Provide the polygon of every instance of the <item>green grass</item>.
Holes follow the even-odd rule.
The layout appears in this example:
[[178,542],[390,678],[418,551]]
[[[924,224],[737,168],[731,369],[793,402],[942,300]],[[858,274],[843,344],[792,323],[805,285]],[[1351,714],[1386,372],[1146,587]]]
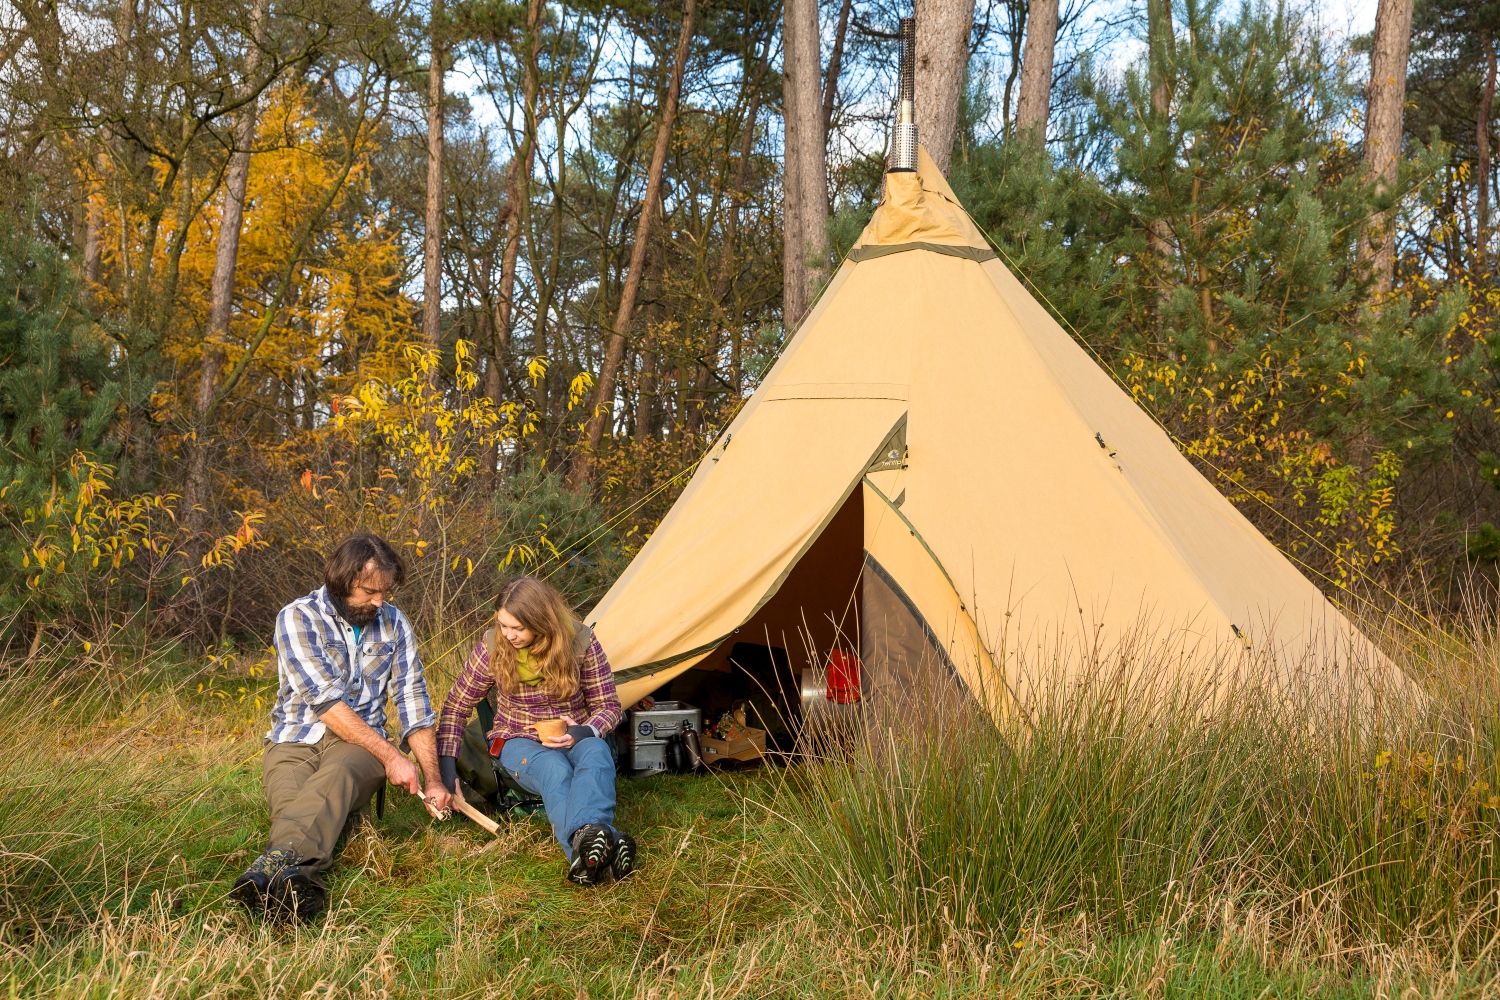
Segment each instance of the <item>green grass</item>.
[[793,777],[810,809],[804,882],[811,893],[838,873],[829,907],[852,907],[854,920],[879,927],[927,927],[929,942],[948,921],[963,929],[1006,928],[1007,934],[1083,914],[1120,932],[1155,922],[1213,923],[1225,905],[1262,908],[1282,935],[1309,938],[1304,949],[1352,949],[1438,936],[1460,956],[1478,956],[1500,933],[1500,805],[1493,794],[1500,762],[1492,745],[1415,726],[1394,730],[1350,724],[1310,735],[1299,709],[1281,716],[1256,705],[1200,721],[1175,708],[1127,698],[1116,703],[1058,707],[1042,711],[1030,727],[1016,720],[997,729],[977,711],[954,711],[941,729],[894,727],[863,738],[827,766],[800,769]]
[[[330,915],[306,929],[261,927],[224,899],[229,883],[262,846],[266,822],[258,762],[268,684],[261,669],[162,648],[143,663],[123,650],[92,650],[0,672],[0,971],[7,994],[56,997],[714,997],[1249,997],[1492,996],[1499,987],[1493,950],[1407,918],[1400,933],[1317,938],[1317,919],[1290,926],[1273,881],[1227,893],[1223,862],[1184,880],[1162,831],[1201,831],[1232,781],[1203,771],[1199,756],[1095,719],[1097,740],[1063,728],[1021,751],[972,718],[963,756],[883,757],[855,749],[854,764],[621,781],[619,823],[639,836],[646,871],[636,882],[586,892],[565,884],[563,859],[541,818],[509,823],[497,839],[464,822],[433,823],[406,793],[393,791],[386,819],[347,847],[333,875]],[[1011,852],[974,835],[983,823],[1008,816]],[[1106,842],[1132,816],[1135,847],[1117,851]],[[1293,822],[1286,849],[1313,842]],[[971,761],[968,770],[936,767],[942,759]],[[1176,821],[1151,820],[1175,801]],[[1316,801],[1286,789],[1278,802]],[[1087,869],[1104,891],[1089,896]]]
[[199,691],[180,666],[146,668],[153,681],[91,688],[87,678],[45,680],[27,673],[0,683],[0,746],[4,747],[0,832],[8,976],[21,993],[74,995],[144,988],[164,968],[198,964],[226,949],[270,961],[238,962],[231,994],[259,995],[272,988],[278,956],[285,956],[286,989],[311,990],[334,969],[388,963],[392,980],[411,988],[474,965],[477,983],[521,968],[534,989],[605,981],[659,960],[676,946],[733,945],[745,929],[774,922],[787,900],[764,876],[770,816],[745,795],[776,775],[749,771],[705,780],[670,777],[622,781],[618,823],[637,834],[650,859],[653,877],[588,893],[564,883],[565,863],[542,817],[509,822],[498,839],[461,820],[433,824],[415,799],[393,789],[386,818],[347,846],[331,881],[330,919],[302,932],[261,928],[224,900],[228,884],[263,847],[266,818],[258,777],[262,710],[213,695],[222,685]]
[[1263,678],[1197,691],[1102,654],[1067,685],[1043,688],[1028,710],[994,720],[963,695],[938,689],[920,702],[864,710],[862,727],[828,736],[821,762],[789,773],[802,811],[788,865],[805,898],[872,940],[905,933],[931,951],[962,935],[1021,948],[1063,926],[1088,926],[1102,940],[1133,940],[1146,931],[1184,942],[1235,941],[1265,962],[1340,971],[1355,979],[1380,974],[1395,955],[1415,967],[1445,964],[1456,978],[1495,991],[1500,935],[1500,690],[1493,637],[1479,633],[1466,648],[1433,647],[1405,664],[1426,694],[1339,703],[1308,691],[1271,690]]

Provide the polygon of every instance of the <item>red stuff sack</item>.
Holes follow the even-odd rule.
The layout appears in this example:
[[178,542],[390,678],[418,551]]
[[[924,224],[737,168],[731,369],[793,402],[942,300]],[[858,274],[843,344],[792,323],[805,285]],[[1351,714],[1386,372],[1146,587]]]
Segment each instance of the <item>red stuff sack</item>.
[[856,656],[837,649],[831,653],[826,672],[827,676],[826,696],[832,703],[845,705],[861,701],[861,662]]

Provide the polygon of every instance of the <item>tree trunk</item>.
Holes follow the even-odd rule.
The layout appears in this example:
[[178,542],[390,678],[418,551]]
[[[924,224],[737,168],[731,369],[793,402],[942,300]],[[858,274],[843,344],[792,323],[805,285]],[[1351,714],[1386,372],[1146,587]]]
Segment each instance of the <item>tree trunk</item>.
[[823,92],[823,127],[825,138],[831,126],[831,118],[835,105],[848,25],[852,9],[852,0],[843,0],[840,11],[833,47],[830,56]]
[[[539,29],[544,0],[529,0],[525,40],[527,48],[522,85],[522,135],[507,172],[507,237],[502,256],[501,271],[492,320],[491,366],[486,378],[486,392],[497,406],[500,402],[504,367],[508,362],[514,318],[514,291],[531,175],[534,166],[538,77],[536,66],[540,45]],[[498,445],[491,445],[486,450],[483,462],[487,474],[491,474],[499,467]]]
[[[482,383],[484,396],[498,407],[503,393],[500,364],[497,357],[499,340],[494,328],[495,309],[491,277],[493,254],[486,254],[473,269],[473,280],[479,302],[476,319],[478,327],[475,339],[484,351],[482,366]],[[480,474],[491,489],[498,466],[498,442],[492,442],[482,447],[479,468]],[[508,205],[502,209],[502,221],[508,225],[510,212]]]
[[783,323],[788,331],[794,330],[804,315],[811,300],[827,273],[827,219],[826,134],[823,128],[820,43],[816,0],[785,0],[783,45],[784,57],[784,256]]
[[144,329],[149,325],[153,304],[152,287],[162,218],[169,203],[168,196],[172,188],[180,179],[176,170],[170,166],[163,173],[163,178],[144,212],[139,237],[140,247],[136,271],[129,283],[128,320],[131,326]]
[[537,65],[540,46],[540,22],[543,10],[543,0],[529,0],[526,36],[528,48],[522,84],[523,101],[522,135],[507,173],[507,197],[509,212],[507,240],[503,255],[494,323],[495,357],[503,363],[508,352],[514,320],[514,290],[518,259],[527,207],[529,186],[534,164],[537,131],[536,108],[539,87]]
[[634,435],[637,442],[642,444],[655,435],[656,424],[655,417],[657,406],[657,391],[656,380],[657,356],[649,347],[643,345],[640,349],[640,373],[637,387],[636,398]]
[[[215,265],[211,278],[210,303],[199,381],[194,399],[193,434],[184,493],[185,527],[193,540],[203,531],[209,492],[208,470],[211,442],[207,420],[224,360],[222,344],[228,333],[251,154],[255,136],[258,100],[253,98],[244,105],[235,124],[234,145],[226,170],[225,194],[217,238]],[[258,0],[252,16],[252,40],[245,59],[246,85],[251,87],[260,62],[261,47],[266,35],[269,0]]]
[[641,283],[652,220],[660,198],[661,182],[691,42],[696,11],[696,0],[687,0],[667,93],[658,128],[626,279],[596,389],[591,416],[587,424],[585,450],[575,456],[572,477],[575,488],[586,485],[592,481],[594,461],[606,422],[612,421],[614,396],[620,363],[624,353],[626,332],[634,315],[636,297]]
[[514,290],[530,174],[534,166],[534,143],[532,134],[528,133],[523,140],[523,151],[519,151],[520,163],[513,162],[508,178],[508,199],[510,203],[507,240],[502,256],[500,281],[495,304],[493,353],[503,364],[508,356],[514,320]]
[[100,235],[103,227],[103,201],[106,196],[103,189],[108,169],[108,158],[102,153],[96,157],[98,177],[98,190],[90,183],[86,208],[85,235],[83,253],[84,294],[90,302],[95,299],[101,272],[102,246]]
[[1477,151],[1477,219],[1476,247],[1480,272],[1487,274],[1489,269],[1491,152],[1490,139],[1490,121],[1497,76],[1497,58],[1493,39],[1487,30],[1480,30],[1479,35],[1486,62],[1486,70],[1477,117],[1476,131]]
[[1175,54],[1175,37],[1170,0],[1147,0],[1148,34],[1148,61],[1152,91],[1152,108],[1161,115],[1169,112],[1172,93],[1172,65]]
[[[516,222],[517,210],[515,201],[505,206],[505,221],[507,228],[506,245],[502,251],[500,288],[492,295],[487,272],[480,275],[481,299],[480,333],[484,339],[488,357],[484,382],[484,393],[497,408],[501,403],[504,392],[503,371],[509,352],[509,341],[511,306],[509,299],[514,283],[515,265],[519,236]],[[499,443],[495,441],[484,446],[480,462],[482,473],[491,487],[499,466]],[[513,159],[509,172],[507,191],[513,190],[515,174],[520,166]],[[483,265],[486,270],[491,265],[487,262]]]
[[[1390,192],[1397,180],[1409,47],[1413,14],[1413,0],[1379,0],[1372,51],[1366,114],[1364,159],[1367,173],[1380,193]],[[1379,213],[1371,218],[1362,242],[1365,257],[1370,263],[1376,294],[1388,293],[1392,285],[1395,256],[1389,214]]]
[[116,49],[121,58],[125,58],[124,49],[133,41],[135,22],[137,13],[136,0],[122,0],[121,4],[116,16]]
[[[545,254],[545,268],[537,269],[534,260],[532,273],[536,303],[532,325],[532,347],[536,355],[554,357],[550,344],[555,343],[560,347],[555,356],[564,356],[562,337],[552,340],[548,322],[559,293],[565,298],[568,290],[562,288],[561,275],[562,254],[553,252]],[[557,139],[554,145],[556,161],[549,173],[550,235],[551,247],[562,247],[565,237],[565,206],[567,122],[560,110],[555,107],[552,121]],[[541,412],[545,415],[548,427],[560,427],[567,399],[568,385],[558,385],[562,380],[544,376],[541,381]],[[559,311],[558,326],[566,322]]]
[[[1170,133],[1168,119],[1171,107],[1175,34],[1172,19],[1170,0],[1147,0],[1148,31],[1148,64],[1151,86],[1152,111],[1158,120],[1163,137]],[[1165,336],[1165,307],[1170,295],[1174,262],[1170,222],[1164,218],[1157,218],[1150,221],[1148,245],[1158,271],[1157,312],[1158,334]]]
[[1205,327],[1210,331],[1209,348],[1212,353],[1218,351],[1218,344],[1214,337],[1213,329],[1214,315],[1212,303],[1212,292],[1209,285],[1210,275],[1205,265],[1201,263],[1207,252],[1203,238],[1204,234],[1203,219],[1200,209],[1200,200],[1202,192],[1203,169],[1200,165],[1192,181],[1189,223],[1193,239],[1192,254],[1198,257],[1199,261],[1192,273],[1199,287],[1199,301]]
[[1004,32],[1005,37],[1009,44],[1010,56],[1006,79],[1002,94],[1001,110],[1002,118],[1001,136],[1012,136],[1014,127],[1013,114],[1014,107],[1012,100],[1023,59],[1024,42],[1026,35],[1024,10],[1018,11],[1015,5],[1007,3],[1008,25]]
[[[103,212],[101,203],[105,196],[103,190],[109,170],[109,162],[105,153],[99,153],[95,160],[99,175],[100,190],[97,195],[91,190],[87,207],[83,270],[85,293],[91,302],[96,299],[101,270],[102,252],[100,233],[103,226]],[[115,56],[122,63],[129,57],[125,50],[133,33],[135,12],[134,0],[122,0],[116,19]],[[17,39],[23,39],[28,32],[18,32]],[[121,229],[126,225],[122,212]]]
[[[350,138],[344,160],[316,206],[307,214],[293,242],[293,248],[280,274],[272,285],[275,289],[243,351],[210,403],[204,424],[211,423],[217,406],[232,393],[253,362],[257,352],[269,334],[311,242],[327,212],[332,208],[358,157],[367,134],[361,125]],[[362,119],[368,112],[368,105],[362,101],[357,113]],[[388,94],[380,113],[382,118],[388,110]]]
[[[720,347],[720,334],[727,332],[731,339],[731,386],[738,395],[740,364],[740,335],[729,318],[727,303],[736,269],[739,224],[747,186],[760,103],[759,71],[752,71],[748,58],[744,74],[744,86],[749,95],[749,103],[741,133],[734,179],[729,194],[721,257],[713,291],[715,326],[706,360],[715,363]],[[710,384],[716,374],[706,365],[700,365],[697,375],[698,405],[691,418],[690,430],[701,431],[706,422]]]
[[443,27],[443,0],[432,0],[430,19],[429,91],[427,113],[427,172],[425,198],[424,270],[422,334],[429,348],[438,349],[441,341],[441,296],[443,227],[444,51],[441,39]]
[[[669,409],[670,392],[663,392],[664,386],[670,386],[672,368],[669,356],[660,350],[651,332],[652,323],[661,319],[662,261],[654,259],[649,249],[643,265],[643,286],[646,305],[641,309],[643,329],[631,347],[639,359],[639,372],[635,383],[634,438],[639,445],[659,435],[661,428],[670,426],[664,419]],[[666,208],[659,203],[657,209],[664,217]]]
[[[733,269],[738,253],[738,230],[749,178],[749,173],[761,96],[760,85],[760,71],[765,69],[765,61],[757,61],[750,106],[741,140],[736,176],[736,196],[733,202],[726,237],[726,257],[718,291],[719,309],[722,317],[727,309],[727,297],[733,286]],[[742,333],[726,324],[731,336],[731,388],[738,397],[742,390]]]
[[206,180],[196,198],[192,183],[193,149],[189,144],[182,160],[182,180],[179,185],[172,237],[167,247],[166,264],[162,288],[158,297],[156,326],[159,330],[171,328],[180,274],[180,266],[193,223],[199,213],[218,189],[223,177],[223,173]]
[[1058,0],[1030,0],[1017,117],[1017,135],[1039,146],[1045,143],[1050,106],[1050,96],[1058,15]]
[[950,168],[969,53],[969,43],[975,8],[974,0],[915,0],[914,13],[916,24],[915,110],[918,137],[941,172],[946,175]]

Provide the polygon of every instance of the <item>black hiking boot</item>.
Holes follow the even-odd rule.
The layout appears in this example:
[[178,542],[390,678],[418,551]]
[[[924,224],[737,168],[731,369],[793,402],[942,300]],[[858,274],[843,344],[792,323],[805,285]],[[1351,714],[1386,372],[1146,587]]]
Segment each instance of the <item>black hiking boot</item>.
[[608,827],[598,824],[588,824],[576,830],[571,840],[573,857],[567,877],[568,881],[585,886],[596,885],[610,867],[616,853],[614,839]]
[[266,915],[267,919],[283,923],[305,923],[316,917],[323,909],[326,903],[326,889],[317,881],[312,873],[297,865],[289,865],[281,870],[273,880],[267,895]]
[[612,873],[616,881],[621,881],[635,874],[636,870],[637,845],[633,837],[627,834],[616,832],[616,842],[615,853],[611,866]]
[[272,881],[286,868],[296,864],[300,861],[295,852],[285,849],[268,849],[260,855],[236,881],[230,891],[230,898],[244,906],[253,914],[260,915],[265,911]]

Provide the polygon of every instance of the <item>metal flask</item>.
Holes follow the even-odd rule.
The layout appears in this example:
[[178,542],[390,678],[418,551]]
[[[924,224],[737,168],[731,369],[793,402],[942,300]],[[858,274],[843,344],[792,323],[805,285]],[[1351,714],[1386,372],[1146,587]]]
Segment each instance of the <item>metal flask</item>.
[[689,729],[681,735],[681,739],[686,757],[686,771],[694,771],[705,766],[702,757],[702,746],[699,734],[695,730]]
[[673,733],[666,738],[665,757],[666,769],[672,773],[679,774],[688,773],[692,768],[687,749],[684,744],[683,737],[678,733]]

